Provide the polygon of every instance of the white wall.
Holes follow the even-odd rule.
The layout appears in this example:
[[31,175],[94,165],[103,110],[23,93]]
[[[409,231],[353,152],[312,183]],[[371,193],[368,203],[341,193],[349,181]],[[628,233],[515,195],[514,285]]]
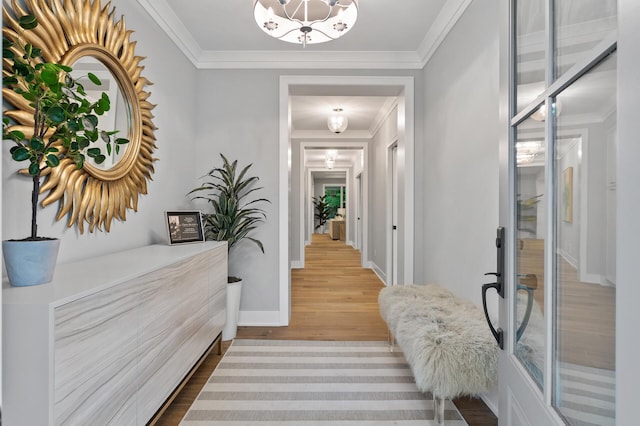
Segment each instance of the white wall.
[[[287,232],[278,228],[278,169],[287,165],[278,165],[279,127],[278,105],[279,97],[279,72],[272,70],[206,70],[199,73],[197,81],[199,95],[194,102],[197,110],[195,124],[197,147],[193,154],[192,166],[199,177],[215,166],[221,165],[220,152],[231,161],[238,159],[241,167],[253,162],[250,173],[260,178],[259,185],[265,188],[256,194],[272,202],[264,206],[268,220],[255,231],[254,236],[264,244],[265,255],[252,243],[245,240],[230,252],[230,274],[242,277],[244,282],[240,311],[270,312],[274,313],[279,309],[278,244],[279,232]],[[207,211],[207,205],[193,204]],[[194,179],[193,186],[201,182]]]
[[[158,105],[153,111],[155,116],[154,123],[158,128],[155,132],[158,148],[153,155],[159,159],[156,163],[152,181],[148,183],[148,194],[139,197],[138,212],[127,211],[127,222],[113,222],[110,233],[101,232],[80,234],[75,229],[68,229],[65,221],[55,222],[56,204],[38,212],[39,235],[61,238],[59,262],[66,262],[145,245],[167,241],[163,215],[165,210],[186,207],[185,194],[195,180],[198,172],[192,168],[196,140],[194,129],[196,105],[193,101],[196,94],[195,78],[196,72],[192,65],[159,28],[138,3],[126,0],[115,0],[111,3],[116,7],[116,16],[125,15],[127,28],[134,31],[130,39],[137,41],[136,54],[147,58],[141,63],[145,68],[142,74],[154,84],[146,88],[151,94],[149,101]],[[30,230],[30,196],[31,180],[15,174],[18,166],[5,152],[2,161],[3,192],[2,239],[27,237]],[[117,265],[105,265],[105,267],[117,267]]]
[[[415,121],[423,123],[424,143],[416,147],[416,194],[424,194],[423,198],[416,197],[416,230],[420,233],[416,239],[416,282],[436,282],[448,288],[458,295],[481,306],[481,285],[489,280],[482,274],[496,270],[495,238],[498,221],[498,123],[499,87],[498,80],[499,4],[492,0],[475,0],[469,7],[424,69],[424,89],[425,108],[424,115]],[[488,403],[497,409],[497,395],[488,395]],[[492,313],[497,316],[498,295],[490,307]]]
[[426,193],[421,213],[415,220],[424,224],[423,246],[415,264],[423,266],[417,272],[422,281],[439,283],[479,304],[481,300],[480,288],[485,278],[483,273],[495,270],[496,256],[494,243],[498,214],[498,7],[492,0],[477,0],[471,4],[424,70],[426,100],[424,122],[425,143],[421,150],[416,149],[417,162],[422,165],[416,168],[416,193]]

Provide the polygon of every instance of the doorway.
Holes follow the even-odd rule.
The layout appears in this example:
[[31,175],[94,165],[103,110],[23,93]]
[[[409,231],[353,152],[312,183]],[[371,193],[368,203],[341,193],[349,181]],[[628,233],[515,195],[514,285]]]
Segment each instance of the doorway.
[[[299,156],[300,144],[306,138],[294,138],[290,115],[290,97],[297,94],[332,93],[357,96],[374,93],[397,97],[398,129],[398,163],[402,165],[403,176],[399,181],[399,227],[402,231],[398,236],[398,279],[408,282],[413,282],[414,246],[414,205],[413,189],[414,185],[413,163],[414,141],[414,86],[412,77],[364,76],[280,76],[280,114],[279,174],[278,227],[286,232],[279,232],[279,251],[278,274],[280,278],[279,293],[279,325],[288,325],[291,309],[290,290],[292,255],[299,253],[299,241],[303,241],[300,234],[304,235],[304,227],[300,220],[304,220],[304,213],[300,214],[298,210],[304,210],[300,195],[304,190],[300,186],[300,175],[303,171],[299,161],[295,161]],[[366,241],[367,231],[372,224],[363,223],[363,252],[368,251],[372,243]],[[362,212],[365,216],[368,209],[365,204]],[[368,194],[367,188],[363,188],[363,195]],[[366,185],[366,178],[361,181]]]

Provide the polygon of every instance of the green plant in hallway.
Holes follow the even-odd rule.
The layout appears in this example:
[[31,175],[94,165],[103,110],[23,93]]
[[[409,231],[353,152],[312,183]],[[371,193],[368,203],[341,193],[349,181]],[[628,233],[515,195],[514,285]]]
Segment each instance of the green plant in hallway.
[[[119,150],[120,145],[128,143],[124,138],[113,139],[114,131],[106,132],[98,129],[99,116],[110,110],[110,100],[106,93],[93,102],[89,100],[82,85],[71,76],[72,67],[45,61],[41,49],[23,40],[24,32],[36,28],[39,22],[33,15],[25,15],[18,20],[23,32],[12,37],[3,38],[3,97],[22,97],[28,102],[32,110],[32,114],[23,114],[12,111],[3,111],[3,140],[11,142],[10,152],[12,160],[29,164],[20,174],[29,176],[32,180],[31,199],[31,231],[29,236],[21,240],[4,241],[3,246],[10,282],[14,285],[33,285],[51,281],[57,255],[59,239],[38,236],[37,223],[38,204],[41,190],[41,179],[52,169],[64,162],[72,161],[78,169],[82,169],[88,156],[98,165],[106,159],[100,148],[93,144],[98,141],[104,142],[108,152]],[[41,268],[46,263],[52,269],[41,277],[34,276],[34,271]],[[95,86],[102,84],[96,75],[89,73],[88,77]],[[30,264],[14,265],[14,261],[23,261],[31,258]],[[26,251],[13,255],[14,249]],[[51,246],[51,254],[44,246]],[[18,243],[32,243],[27,245]]]
[[315,208],[315,212],[314,216],[318,221],[314,229],[316,230],[323,227],[330,218],[331,210],[329,204],[325,201],[326,195],[321,196],[317,197],[316,196],[312,197],[313,203]]
[[[203,214],[204,219],[205,235],[208,240],[227,241],[229,256],[233,247],[245,239],[252,242],[264,253],[264,247],[261,241],[251,236],[252,232],[262,223],[266,220],[266,212],[259,206],[263,203],[271,203],[267,198],[255,198],[251,195],[264,188],[255,186],[260,178],[246,175],[253,164],[246,165],[242,170],[238,170],[238,160],[231,162],[221,153],[222,167],[215,167],[204,176],[205,182],[200,186],[190,191],[189,194],[205,194],[195,196],[192,200],[205,200],[212,208],[212,212]],[[235,337],[238,311],[240,301],[242,278],[229,276],[228,281],[229,285],[227,293],[227,323],[223,331],[223,340],[229,340]]]

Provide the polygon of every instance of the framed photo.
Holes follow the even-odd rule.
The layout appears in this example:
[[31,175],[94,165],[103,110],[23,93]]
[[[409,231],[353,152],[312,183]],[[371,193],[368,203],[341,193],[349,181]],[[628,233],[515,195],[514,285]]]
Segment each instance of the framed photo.
[[204,242],[204,231],[202,221],[202,215],[200,211],[166,211],[166,221],[169,238],[169,244],[172,245],[188,243]]

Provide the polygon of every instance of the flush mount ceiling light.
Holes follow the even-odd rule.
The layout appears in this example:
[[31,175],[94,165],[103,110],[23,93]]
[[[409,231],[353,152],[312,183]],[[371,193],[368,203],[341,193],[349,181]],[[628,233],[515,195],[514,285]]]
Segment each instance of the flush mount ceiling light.
[[325,156],[325,163],[327,168],[331,170],[334,167],[337,155],[337,151],[333,150],[328,150]]
[[341,133],[345,131],[347,127],[348,123],[348,117],[344,113],[343,108],[334,108],[332,114],[328,118],[327,122],[329,130],[335,133]]
[[357,20],[358,8],[358,0],[254,0],[254,17],[259,27],[272,37],[291,43],[306,45],[327,42],[341,37],[351,29]]

